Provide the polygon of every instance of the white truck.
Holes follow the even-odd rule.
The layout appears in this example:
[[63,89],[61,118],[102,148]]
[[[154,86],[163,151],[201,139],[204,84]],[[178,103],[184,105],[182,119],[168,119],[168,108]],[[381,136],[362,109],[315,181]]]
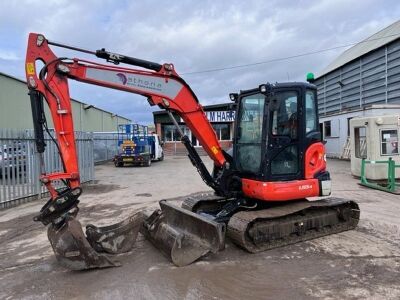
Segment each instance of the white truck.
[[159,136],[155,133],[152,133],[148,135],[149,142],[151,149],[151,160],[154,161],[162,161],[164,158],[164,152],[162,146],[163,146],[163,142],[161,141]]

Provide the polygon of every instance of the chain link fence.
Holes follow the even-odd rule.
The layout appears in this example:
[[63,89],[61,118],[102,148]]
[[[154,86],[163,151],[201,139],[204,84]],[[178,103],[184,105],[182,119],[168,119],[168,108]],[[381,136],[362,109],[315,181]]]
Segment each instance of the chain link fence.
[[[47,192],[45,188],[40,182],[40,162],[39,155],[35,149],[34,134],[32,130],[14,130],[0,129],[0,208],[10,207],[14,205],[43,197],[43,194]],[[112,159],[118,151],[117,140],[117,134],[76,132],[75,134],[79,163],[80,177],[82,183],[95,180],[94,169],[94,164],[98,162],[103,162]],[[46,134],[45,138],[47,146],[43,156],[46,173],[62,171],[62,166],[56,145],[54,144],[49,135]],[[61,187],[61,183],[55,185]]]

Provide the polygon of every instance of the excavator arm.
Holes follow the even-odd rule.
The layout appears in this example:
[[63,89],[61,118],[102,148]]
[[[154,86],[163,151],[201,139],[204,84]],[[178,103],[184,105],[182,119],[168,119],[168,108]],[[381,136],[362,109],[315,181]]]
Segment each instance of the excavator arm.
[[[38,152],[44,152],[45,145],[42,125],[46,126],[43,119],[43,97],[45,98],[50,110],[64,168],[64,172],[58,173],[42,174],[41,179],[48,189],[53,199],[57,199],[59,194],[51,183],[56,180],[64,180],[70,189],[79,189],[79,176],[78,161],[75,142],[72,111],[68,85],[68,79],[142,95],[147,98],[150,105],[156,105],[170,112],[174,112],[182,118],[218,168],[222,168],[225,162],[225,158],[215,133],[194,93],[183,79],[176,73],[172,64],[166,64],[162,65],[105,51],[104,49],[94,52],[64,45],[47,40],[43,35],[31,33],[29,37],[26,61],[26,73],[27,81],[30,92]],[[90,53],[114,63],[126,63],[148,69],[144,70],[110,65],[105,65],[76,58],[70,59],[56,56],[50,48],[51,45]],[[182,141],[188,149],[192,163],[196,166],[205,182],[217,191],[218,186],[202,163],[187,137],[183,137]],[[36,61],[43,61],[44,67],[40,70],[36,69]]]

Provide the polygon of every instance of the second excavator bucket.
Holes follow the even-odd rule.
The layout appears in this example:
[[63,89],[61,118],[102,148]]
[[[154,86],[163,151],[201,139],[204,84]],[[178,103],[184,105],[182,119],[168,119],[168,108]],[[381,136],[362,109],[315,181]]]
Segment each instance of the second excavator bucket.
[[190,264],[209,253],[215,253],[224,248],[225,242],[225,224],[213,221],[205,217],[179,207],[175,206],[164,200],[159,203],[161,209],[155,211],[149,215],[146,214],[141,233],[166,255],[175,265],[180,267]]
[[50,225],[48,229],[48,237],[56,257],[60,264],[69,269],[74,270],[80,270],[97,268],[116,267],[121,265],[119,262],[112,260],[107,256],[97,252],[105,252],[115,254],[125,252],[131,250],[136,240],[138,232],[143,220],[141,214],[137,214],[125,220],[111,226],[97,227],[93,225],[88,225],[86,230],[87,238],[83,232],[81,223],[72,216],[67,217],[61,226]]
[[119,223],[108,226],[98,227],[89,223],[86,227],[86,235],[89,242],[96,251],[101,252],[105,252],[111,254],[118,254],[130,251],[135,243],[140,228],[143,222],[143,214],[137,213]]

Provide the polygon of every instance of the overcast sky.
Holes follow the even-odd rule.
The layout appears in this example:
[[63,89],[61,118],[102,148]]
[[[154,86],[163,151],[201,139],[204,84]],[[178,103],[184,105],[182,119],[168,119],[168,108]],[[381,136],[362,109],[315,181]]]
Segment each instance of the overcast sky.
[[[400,13],[400,1],[342,0],[296,1],[287,0],[267,1],[216,1],[123,1],[111,0],[97,1],[49,0],[45,1],[35,0],[17,1],[7,0],[0,3],[0,71],[24,79],[24,60],[28,32],[42,33],[49,39],[94,50],[104,48],[110,51],[157,62],[172,62],[179,74],[251,63],[300,54],[360,41],[398,20]],[[346,48],[245,68],[207,73],[182,75],[196,93],[203,105],[228,102],[228,93],[255,87],[262,83],[280,81],[304,81],[307,72],[319,73]],[[78,83],[71,83],[71,96],[79,100],[116,113],[142,123],[152,123],[152,110],[144,98],[131,94]],[[56,54],[83,58],[88,56],[55,48]]]

